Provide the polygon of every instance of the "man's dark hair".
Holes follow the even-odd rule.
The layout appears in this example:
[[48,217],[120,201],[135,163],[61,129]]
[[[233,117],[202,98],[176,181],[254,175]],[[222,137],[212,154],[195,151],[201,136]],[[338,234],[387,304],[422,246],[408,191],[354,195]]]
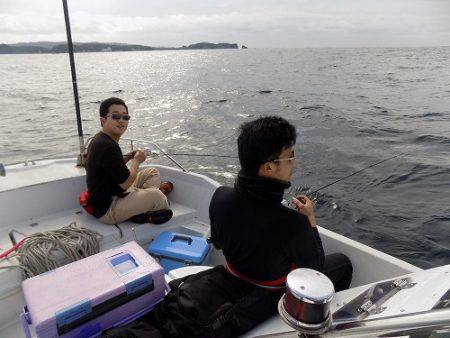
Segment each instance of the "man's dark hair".
[[245,123],[240,126],[240,134],[238,138],[238,153],[241,166],[244,173],[248,175],[257,175],[261,165],[267,162],[278,158],[284,148],[294,146],[297,134],[294,126],[284,119],[276,116],[266,116]]
[[128,108],[124,101],[122,99],[115,97],[110,97],[102,102],[100,105],[99,114],[100,112],[100,117],[106,117],[108,113],[109,109],[109,107],[115,104],[117,105],[121,105],[125,107],[128,114]]

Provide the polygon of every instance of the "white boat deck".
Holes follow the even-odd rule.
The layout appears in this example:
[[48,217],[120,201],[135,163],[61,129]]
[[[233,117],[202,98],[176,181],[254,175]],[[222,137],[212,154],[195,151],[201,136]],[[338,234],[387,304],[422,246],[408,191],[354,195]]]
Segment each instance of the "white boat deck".
[[[174,184],[174,190],[169,197],[171,208],[174,213],[173,218],[168,222],[160,225],[125,222],[117,226],[103,224],[83,210],[78,204],[78,194],[85,189],[85,169],[76,167],[73,159],[39,161],[35,163],[21,164],[6,167],[6,176],[0,178],[0,252],[9,249],[12,245],[9,234],[12,229],[29,236],[34,233],[58,229],[72,223],[98,231],[103,237],[101,244],[102,251],[132,240],[136,241],[145,249],[160,232],[168,230],[207,237],[209,229],[208,208],[211,195],[219,185],[208,178],[192,173],[185,173],[175,168],[158,167],[164,180],[171,180]],[[20,268],[0,269],[0,337],[23,337],[17,318],[21,312],[24,301],[20,287],[22,279]],[[0,267],[18,263],[15,259],[1,261]],[[15,233],[15,238],[20,241],[21,235]]]
[[78,176],[85,176],[85,169],[81,167],[76,167],[76,161],[72,158],[66,158],[68,159],[50,160],[45,160],[37,162],[31,161],[8,166],[5,169],[6,176],[0,176],[0,192],[18,189],[44,183],[52,182]]
[[[0,230],[0,250],[5,250],[13,246],[8,235],[11,229],[29,236],[34,233],[58,229],[74,222],[79,226],[89,228],[98,232],[103,236],[102,249],[107,249],[112,242],[126,242],[131,240],[135,240],[142,245],[149,243],[154,238],[153,236],[164,230],[178,228],[195,223],[196,210],[177,203],[171,203],[171,208],[174,213],[173,219],[163,225],[156,225],[147,223],[143,224],[137,224],[129,221],[121,223],[117,226],[103,224],[92,216],[87,214],[81,207],[43,216],[44,217],[33,218],[14,224],[4,226]],[[15,238],[19,240],[23,237],[15,233]],[[205,233],[208,225],[203,225]]]
[[[72,209],[36,218],[32,218],[26,221],[0,228],[0,251],[2,252],[12,246],[8,234],[12,229],[28,235],[39,232],[58,229],[74,222],[78,225],[98,231],[103,237],[101,244],[102,251],[133,240],[139,243],[142,247],[147,248],[150,243],[160,232],[168,230],[200,236],[206,236],[210,225],[201,222],[196,219],[196,210],[177,203],[172,203],[171,207],[174,213],[173,218],[167,223],[158,225],[150,224],[137,224],[130,222],[124,222],[119,225],[121,232],[116,226],[103,224],[79,208]],[[19,328],[17,319],[21,312],[24,302],[20,289],[22,278],[20,269],[0,269],[0,299],[4,313],[2,317],[8,323],[7,327],[13,332]],[[8,328],[0,328],[0,337],[19,337],[18,332],[14,335],[8,333]],[[0,267],[17,263],[16,259],[1,261]],[[5,306],[3,299],[7,298],[11,306]],[[20,235],[15,234],[16,239],[22,239]]]
[[[163,179],[172,181],[175,188],[169,198],[174,215],[170,221],[162,225],[126,223],[119,224],[120,229],[111,225],[105,225],[83,211],[78,204],[78,193],[85,189],[85,174],[84,169],[76,167],[74,161],[69,159],[41,161],[27,166],[20,164],[6,168],[6,177],[0,177],[0,246],[0,252],[12,246],[8,234],[12,229],[28,235],[38,232],[57,229],[72,223],[98,231],[103,237],[100,250],[105,250],[123,243],[133,240],[145,248],[162,231],[169,230],[206,237],[209,233],[209,202],[214,191],[220,184],[204,176],[193,173],[186,173],[177,169],[159,166]],[[326,254],[341,252],[345,254],[351,259],[354,269],[352,288],[342,296],[359,291],[358,286],[422,270],[412,265],[323,228],[319,228]],[[20,269],[0,269],[0,337],[23,337],[18,320],[24,301],[20,288],[21,274]],[[245,337],[258,335],[291,331],[281,320],[278,315],[262,324]],[[224,262],[222,251],[212,250],[204,264],[213,266]],[[0,266],[12,263],[15,261],[3,261]],[[20,235],[15,234],[16,239],[20,239]]]

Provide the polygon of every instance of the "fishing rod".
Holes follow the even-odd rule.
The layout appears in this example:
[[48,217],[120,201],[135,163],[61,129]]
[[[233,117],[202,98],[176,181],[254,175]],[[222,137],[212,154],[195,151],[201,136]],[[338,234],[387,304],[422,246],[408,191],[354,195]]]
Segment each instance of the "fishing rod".
[[178,156],[183,156],[202,157],[210,157],[223,158],[227,158],[235,159],[239,158],[236,156],[224,155],[206,154],[185,153],[167,153],[167,155]]
[[[319,191],[338,183],[344,180],[360,173],[368,169],[376,166],[383,163],[406,154],[406,152],[400,153],[372,164],[350,174],[346,176],[340,178],[315,190],[306,195],[313,195]],[[227,158],[236,159],[239,157],[235,156],[225,155],[205,154],[185,153],[165,153],[165,155],[180,156],[204,157]]]
[[370,165],[348,175],[344,177],[338,179],[315,190],[309,193],[306,194],[308,195],[312,195],[318,192],[319,191],[331,186],[346,179],[364,171],[368,169],[376,166],[380,164],[401,156],[408,153],[404,152],[403,152],[377,162]]
[[78,134],[79,140],[80,152],[78,161],[76,165],[83,166],[84,162],[83,155],[84,157],[85,151],[84,140],[83,133],[78,92],[76,72],[75,66],[74,53],[71,32],[70,22],[68,9],[67,0],[62,0],[64,11],[65,22],[68,48],[70,63],[74,96],[76,113]]
[[[159,146],[154,142],[150,142],[142,140],[136,140],[123,138],[126,140],[132,142],[132,149],[133,147],[133,141],[139,141],[144,143],[148,143],[152,144],[173,162],[178,166],[184,171],[188,171],[183,167],[174,159],[170,156],[180,156],[203,157],[226,158],[237,159],[237,156],[225,155],[207,154],[185,153],[170,153],[166,152]],[[408,153],[404,152],[390,157],[371,164],[361,169],[350,174],[340,178],[317,189],[306,194],[310,196],[322,190],[331,186],[371,168],[398,157],[399,157]],[[149,154],[159,156],[160,154],[153,152],[149,152]]]

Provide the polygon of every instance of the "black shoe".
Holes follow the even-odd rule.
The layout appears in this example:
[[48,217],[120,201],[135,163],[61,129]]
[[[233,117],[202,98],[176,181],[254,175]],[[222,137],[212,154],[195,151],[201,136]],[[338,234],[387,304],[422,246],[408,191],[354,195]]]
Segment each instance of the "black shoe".
[[151,211],[153,212],[148,212],[148,222],[151,223],[156,224],[160,224],[168,222],[173,216],[173,214],[172,210],[168,209],[161,209],[163,210]]
[[136,215],[130,218],[131,221],[135,223],[141,224],[146,223],[161,224],[167,222],[172,218],[173,214],[172,210],[168,209],[161,209],[163,210],[151,211]]
[[147,211],[146,213],[142,213],[134,216],[129,219],[130,220],[135,223],[141,224],[146,223],[147,223],[148,219]]

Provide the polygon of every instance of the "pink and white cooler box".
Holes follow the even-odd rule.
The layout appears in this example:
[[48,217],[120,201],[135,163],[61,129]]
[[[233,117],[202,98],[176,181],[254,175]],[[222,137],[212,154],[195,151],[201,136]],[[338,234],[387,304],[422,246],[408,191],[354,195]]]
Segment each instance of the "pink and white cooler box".
[[149,311],[164,298],[167,287],[162,267],[135,242],[129,242],[118,247],[97,254],[23,281],[22,288],[26,303],[21,319],[23,329],[27,337],[31,337],[29,324],[33,325],[38,338],[69,337],[94,337],[100,335],[104,330],[131,322]]

